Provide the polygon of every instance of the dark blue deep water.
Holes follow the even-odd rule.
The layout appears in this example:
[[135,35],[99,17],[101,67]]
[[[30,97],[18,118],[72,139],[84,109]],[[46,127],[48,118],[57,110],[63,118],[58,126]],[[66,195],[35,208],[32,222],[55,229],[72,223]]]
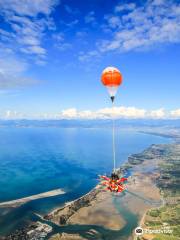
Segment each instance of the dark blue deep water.
[[[64,190],[66,194],[54,197],[32,201],[8,213],[5,212],[6,209],[0,209],[0,234],[8,233],[16,228],[24,225],[26,221],[32,217],[32,213],[35,212],[44,214],[56,207],[62,205],[64,202],[72,200],[86,193],[95,186],[97,182],[98,174],[110,173],[112,168],[112,134],[111,129],[93,128],[18,128],[13,127],[9,128],[0,128],[0,202],[11,200],[60,188]],[[152,144],[157,143],[169,143],[170,140],[162,137],[118,129],[116,131],[116,147],[117,165],[119,166],[126,161],[129,154],[140,152]]]

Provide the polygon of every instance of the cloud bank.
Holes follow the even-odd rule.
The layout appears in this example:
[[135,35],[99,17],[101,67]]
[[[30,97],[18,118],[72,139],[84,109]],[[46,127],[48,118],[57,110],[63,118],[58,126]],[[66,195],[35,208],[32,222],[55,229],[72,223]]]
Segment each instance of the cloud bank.
[[59,115],[60,118],[71,119],[76,119],[74,118],[83,119],[109,119],[113,116],[114,118],[133,119],[141,119],[146,118],[155,119],[176,118],[180,118],[180,109],[177,109],[173,111],[167,111],[162,108],[161,109],[153,110],[147,110],[139,108],[134,107],[130,107],[120,106],[121,107],[108,108],[104,108],[94,111],[87,110],[83,111],[79,111],[75,108],[73,108],[67,109],[62,111]]
[[148,110],[134,107],[130,107],[120,106],[121,107],[107,108],[103,108],[95,111],[87,110],[78,111],[76,108],[73,108],[65,109],[56,114],[48,113],[42,113],[30,116],[19,112],[14,110],[13,111],[9,110],[8,110],[3,114],[0,115],[2,119],[23,119],[21,118],[30,119],[80,119],[84,120],[99,119],[110,119],[113,117],[116,119],[180,119],[180,107],[179,109],[171,110],[169,111],[162,108],[154,110]]

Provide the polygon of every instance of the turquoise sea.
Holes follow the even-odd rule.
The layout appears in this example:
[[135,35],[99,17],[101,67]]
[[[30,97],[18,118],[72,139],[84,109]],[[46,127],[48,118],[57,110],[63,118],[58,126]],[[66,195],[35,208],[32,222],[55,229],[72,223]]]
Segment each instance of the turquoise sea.
[[[32,201],[20,207],[10,211],[6,209],[0,209],[0,234],[7,234],[13,231],[17,228],[24,226],[28,220],[34,217],[33,212],[44,214],[68,201],[75,199],[86,193],[95,186],[98,180],[98,174],[110,174],[112,167],[112,132],[110,128],[44,128],[32,127],[26,128],[8,127],[10,128],[2,127],[0,130],[0,202],[11,200],[60,188],[64,190],[66,194],[54,197]],[[152,144],[161,143],[170,143],[170,139],[152,135],[145,134],[118,128],[116,131],[116,139],[117,165],[119,166],[127,160],[128,155],[140,152]]]

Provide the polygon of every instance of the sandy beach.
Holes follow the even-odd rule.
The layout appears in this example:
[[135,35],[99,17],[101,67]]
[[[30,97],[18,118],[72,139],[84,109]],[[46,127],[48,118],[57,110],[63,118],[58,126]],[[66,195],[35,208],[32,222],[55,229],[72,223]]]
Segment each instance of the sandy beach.
[[57,190],[54,190],[38,194],[30,196],[23,198],[18,199],[10,201],[2,202],[0,204],[0,208],[11,207],[17,207],[30,201],[39,199],[44,198],[60,195],[65,193],[64,191],[60,189],[55,189]]
[[[125,185],[126,189],[123,194],[120,194],[115,196],[111,193],[106,191],[99,191],[88,203],[82,204],[80,208],[76,208],[76,211],[74,211],[74,203],[69,203],[63,208],[50,213],[50,221],[54,222],[57,224],[61,225],[61,217],[67,216],[65,224],[71,224],[69,225],[77,224],[82,226],[85,224],[95,226],[93,225],[104,227],[112,231],[117,231],[121,232],[125,228],[128,223],[126,217],[122,215],[118,209],[126,209],[138,217],[137,225],[141,225],[143,217],[148,210],[152,208],[161,206],[162,202],[161,196],[158,188],[155,183],[158,173],[156,169],[157,163],[160,159],[156,159],[156,151],[158,151],[157,147],[153,147],[145,153],[149,157],[154,151],[155,153],[153,159],[147,160],[146,159],[140,164],[134,165],[132,169],[132,175],[128,179],[128,181]],[[59,235],[54,236],[52,239],[68,239],[68,235],[64,234],[63,238]],[[131,240],[135,237],[133,228],[130,235],[126,239]],[[77,236],[74,236],[74,239],[80,239]],[[69,212],[70,210],[72,210],[70,215]],[[115,201],[117,202],[115,205]],[[77,203],[78,206],[78,200]]]
[[69,218],[68,223],[73,224],[82,224],[86,223],[88,225],[96,225],[103,226],[109,229],[114,230],[118,230],[122,228],[125,224],[124,220],[119,214],[113,203],[112,198],[112,194],[108,192],[100,192],[97,196],[95,200],[91,201],[91,206],[82,208]]

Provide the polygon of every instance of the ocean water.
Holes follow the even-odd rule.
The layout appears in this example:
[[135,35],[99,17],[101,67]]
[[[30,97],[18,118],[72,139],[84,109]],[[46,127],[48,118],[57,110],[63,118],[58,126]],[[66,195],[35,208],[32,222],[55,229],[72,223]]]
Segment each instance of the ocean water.
[[[64,195],[36,200],[8,212],[6,209],[0,209],[0,234],[6,234],[17,228],[24,226],[28,220],[33,218],[33,212],[44,214],[67,201],[70,201],[86,193],[97,184],[98,174],[109,174],[112,169],[112,132],[110,128],[105,129],[101,128],[39,128],[35,127],[27,128],[20,128],[13,127],[9,128],[0,128],[0,202],[16,199],[60,188],[66,192]],[[140,152],[152,144],[161,143],[168,143],[172,140],[162,137],[118,129],[116,129],[116,145],[117,167],[124,163],[130,154]]]

